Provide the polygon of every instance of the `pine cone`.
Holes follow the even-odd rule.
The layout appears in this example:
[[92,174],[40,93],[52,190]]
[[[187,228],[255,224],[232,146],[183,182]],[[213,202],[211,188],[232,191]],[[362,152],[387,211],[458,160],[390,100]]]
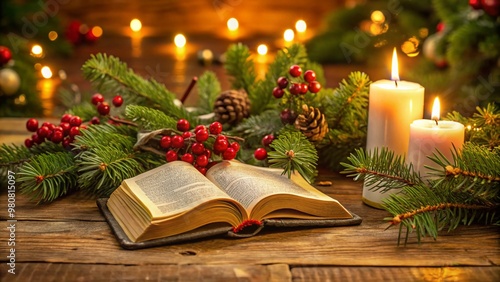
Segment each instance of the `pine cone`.
[[215,102],[214,111],[216,115],[217,120],[222,123],[237,124],[245,118],[249,117],[250,111],[250,101],[247,94],[245,90],[229,90],[221,93],[217,98]]
[[299,114],[295,122],[295,127],[301,131],[310,141],[314,142],[318,142],[322,140],[325,136],[329,129],[326,119],[319,109],[317,108],[310,107],[304,104],[302,107],[303,113]]

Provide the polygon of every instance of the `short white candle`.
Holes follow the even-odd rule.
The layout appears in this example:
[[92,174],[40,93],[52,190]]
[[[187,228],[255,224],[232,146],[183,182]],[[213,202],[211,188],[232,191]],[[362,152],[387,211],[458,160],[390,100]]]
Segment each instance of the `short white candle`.
[[[367,141],[366,150],[370,152],[375,148],[381,148],[385,147],[392,151],[397,155],[401,155],[406,156],[408,148],[409,138],[409,126],[413,120],[423,118],[424,92],[424,87],[417,83],[405,81],[399,81],[399,75],[396,51],[394,48],[392,67],[392,80],[380,80],[370,84],[369,99]],[[379,191],[372,191],[370,186],[365,185],[363,191],[363,201],[367,204],[374,207],[381,208],[382,200],[390,195],[390,192],[382,193]]]
[[453,145],[458,151],[462,148],[464,141],[464,125],[460,123],[451,121],[439,121],[439,99],[436,97],[433,108],[431,120],[427,119],[423,119],[415,120],[410,126],[410,133],[409,146],[407,158],[407,162],[413,164],[415,170],[423,176],[431,171],[424,166],[437,166],[433,161],[428,158],[438,151],[442,153],[448,160],[452,161]]

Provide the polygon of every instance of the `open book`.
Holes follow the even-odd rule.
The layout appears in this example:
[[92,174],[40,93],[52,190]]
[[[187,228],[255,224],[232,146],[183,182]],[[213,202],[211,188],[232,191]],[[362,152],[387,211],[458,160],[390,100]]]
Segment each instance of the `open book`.
[[[324,194],[309,184],[298,174],[289,179],[281,174],[281,170],[257,167],[233,161],[224,161],[210,168],[205,176],[200,173],[190,164],[180,161],[174,161],[124,181],[112,194],[107,202],[107,208],[130,241],[139,242],[178,235],[191,232],[199,232],[216,228],[224,228],[235,232],[250,224],[261,224],[266,220],[278,219],[282,220],[291,219],[307,220],[306,226],[315,224],[309,220],[353,220],[353,215],[336,200]],[[359,224],[360,219],[339,225]]]

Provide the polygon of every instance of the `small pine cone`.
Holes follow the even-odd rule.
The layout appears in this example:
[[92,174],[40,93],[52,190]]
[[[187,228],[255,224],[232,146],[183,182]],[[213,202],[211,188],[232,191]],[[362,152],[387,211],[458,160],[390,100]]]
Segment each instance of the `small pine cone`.
[[325,136],[329,129],[326,119],[319,109],[317,108],[310,107],[304,104],[302,107],[303,113],[299,114],[295,122],[295,127],[301,131],[310,141],[314,142],[318,142],[322,140]]
[[249,117],[250,111],[250,101],[247,94],[245,90],[229,90],[221,93],[216,99],[214,107],[214,111],[216,115],[217,120],[222,123],[237,124],[245,118]]

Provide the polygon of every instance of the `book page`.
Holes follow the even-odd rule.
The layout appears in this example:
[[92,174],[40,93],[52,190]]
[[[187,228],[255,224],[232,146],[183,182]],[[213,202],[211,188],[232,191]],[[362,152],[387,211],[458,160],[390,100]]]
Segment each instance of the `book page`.
[[297,195],[304,198],[310,198],[325,201],[337,202],[337,201],[322,193],[313,187],[309,190],[288,179],[281,174],[280,170],[265,168],[261,168],[236,162],[223,162],[211,168],[207,173],[207,177],[215,183],[230,196],[239,202],[249,211],[262,199],[271,195],[278,194],[288,194]]
[[202,203],[215,199],[230,199],[230,197],[222,191],[191,165],[185,162],[179,161],[175,161],[161,166],[133,178],[128,179],[124,181],[124,188],[128,195],[135,198],[140,202],[150,211],[153,218],[166,217],[172,216],[189,210],[197,206]]

